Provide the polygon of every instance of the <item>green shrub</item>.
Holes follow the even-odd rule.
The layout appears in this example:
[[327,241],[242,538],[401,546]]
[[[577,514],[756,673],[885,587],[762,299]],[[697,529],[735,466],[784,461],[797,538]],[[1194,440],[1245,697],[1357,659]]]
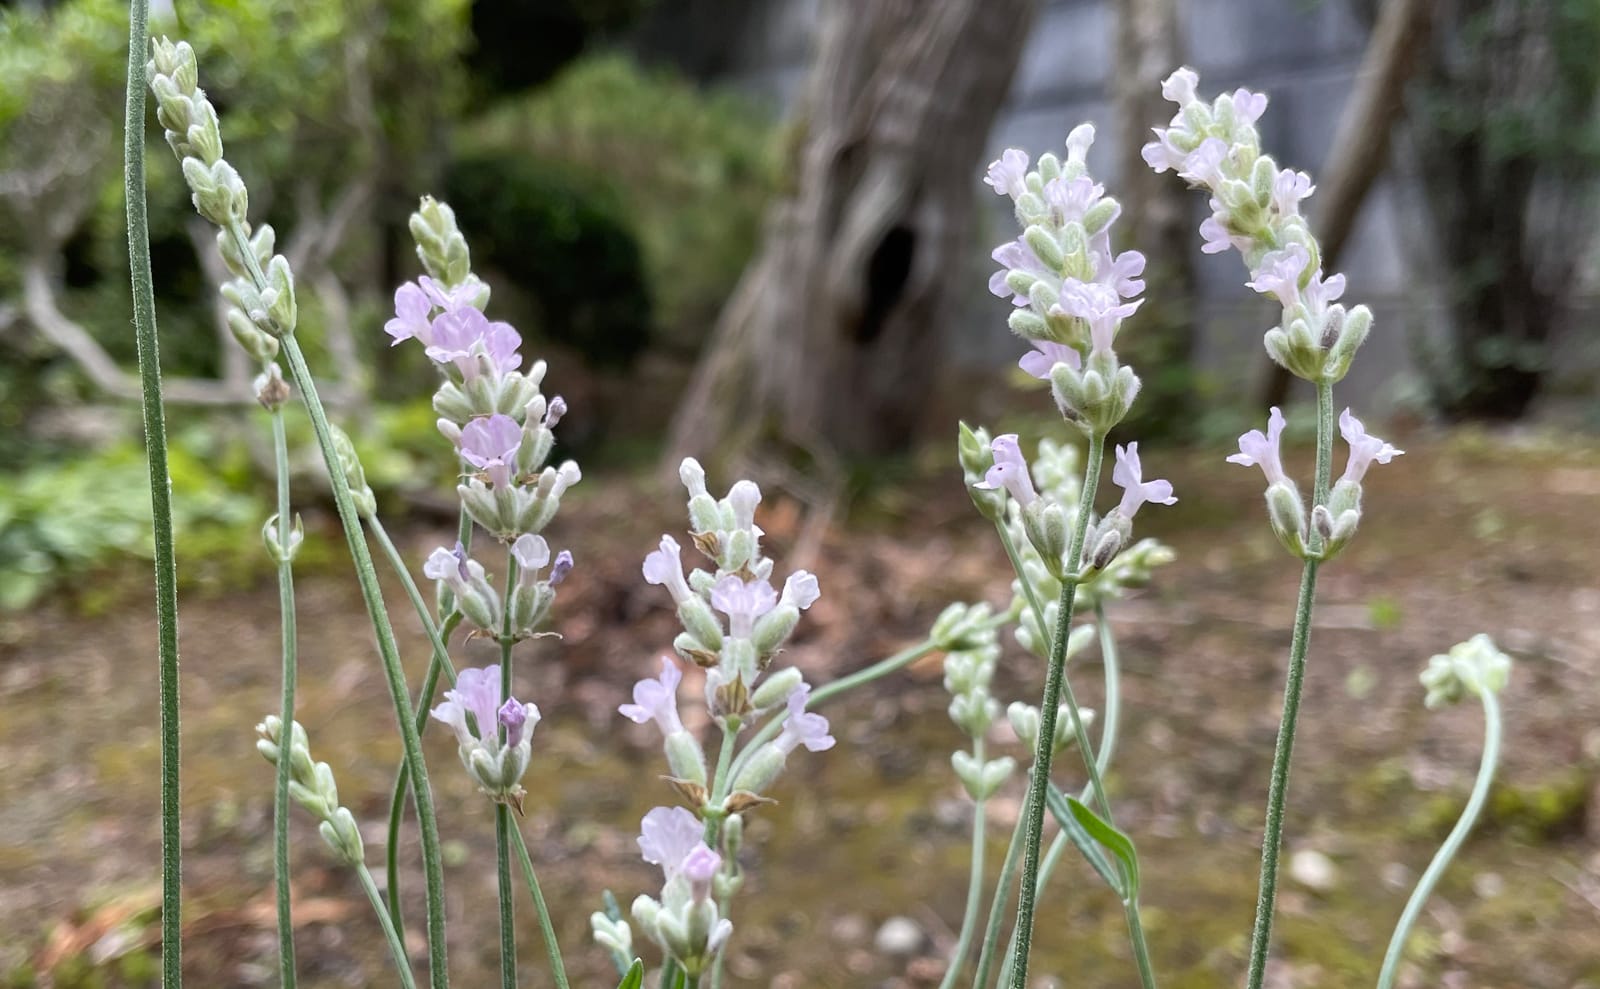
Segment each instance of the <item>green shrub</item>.
[[778,156],[771,116],[746,99],[728,92],[704,92],[671,72],[644,69],[622,54],[581,58],[539,91],[498,106],[463,132],[461,145],[468,154],[495,151],[548,162],[610,198],[639,242],[654,304],[660,342],[692,352],[704,337],[756,246],[764,205],[778,180]]

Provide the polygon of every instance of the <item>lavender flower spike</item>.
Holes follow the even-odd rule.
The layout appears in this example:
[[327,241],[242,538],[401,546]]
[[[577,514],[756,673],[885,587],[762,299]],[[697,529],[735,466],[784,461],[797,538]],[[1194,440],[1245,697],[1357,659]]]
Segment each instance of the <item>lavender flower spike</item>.
[[692,593],[684,577],[681,561],[681,546],[669,535],[662,535],[659,549],[647,555],[642,568],[643,576],[648,584],[665,586],[676,604],[682,604],[691,597]]
[[522,443],[523,431],[515,419],[502,414],[471,419],[461,430],[460,455],[471,465],[485,472],[494,487],[501,488],[512,486],[517,453]]
[[658,678],[639,680],[633,688],[633,704],[622,704],[618,709],[621,714],[637,724],[643,724],[652,720],[656,722],[664,737],[684,729],[677,710],[677,691],[682,679],[682,671],[668,656],[661,656],[661,672]]
[[1270,411],[1267,431],[1265,435],[1259,430],[1250,430],[1239,438],[1240,453],[1226,457],[1228,462],[1248,466],[1258,466],[1262,468],[1270,486],[1280,484],[1294,487],[1283,467],[1281,459],[1281,437],[1286,424],[1280,408],[1273,407]]
[[810,685],[802,684],[789,695],[786,703],[788,715],[784,722],[779,737],[772,743],[785,757],[801,745],[813,752],[824,751],[834,746],[836,741],[829,733],[829,722],[824,716],[805,711],[811,689]]
[[1164,480],[1143,481],[1137,442],[1131,442],[1125,448],[1119,444],[1115,450],[1116,463],[1112,477],[1113,482],[1126,490],[1116,511],[1128,519],[1132,519],[1143,504],[1147,502],[1170,506],[1177,502],[1171,482]]
[[1404,451],[1397,449],[1387,442],[1366,433],[1364,426],[1347,407],[1340,416],[1340,430],[1350,449],[1349,460],[1341,480],[1359,485],[1373,461],[1386,465],[1396,456],[1402,455]]
[[749,639],[756,620],[774,608],[779,596],[765,580],[745,581],[733,573],[719,579],[711,590],[711,605],[729,618],[729,636],[736,638]]
[[985,475],[985,480],[973,486],[987,491],[1003,488],[1025,509],[1038,498],[1028,471],[1028,466],[1020,450],[1017,434],[1003,434],[991,440],[990,449],[994,462]]

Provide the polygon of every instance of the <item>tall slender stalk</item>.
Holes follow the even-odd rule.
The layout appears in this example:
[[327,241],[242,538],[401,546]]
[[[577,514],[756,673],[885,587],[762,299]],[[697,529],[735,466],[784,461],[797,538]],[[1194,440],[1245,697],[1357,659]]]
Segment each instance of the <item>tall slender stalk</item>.
[[[291,727],[294,723],[297,664],[297,629],[290,540],[293,532],[290,514],[290,480],[287,440],[282,407],[271,409],[271,418],[277,491],[277,574],[279,587],[282,649],[280,723]],[[297,983],[291,897],[289,836],[291,805],[289,791],[291,759],[278,758],[274,804],[274,862],[279,950],[280,983],[286,989],[292,989]]]
[[[1270,778],[1256,916],[1252,936],[1247,983],[1248,989],[1261,989],[1269,950],[1277,886],[1288,778],[1303,686],[1319,562],[1314,554],[1320,550],[1320,535],[1311,530],[1312,553],[1304,563],[1291,644],[1282,715]],[[1318,441],[1313,500],[1318,506],[1327,502],[1331,472],[1333,418],[1332,383],[1324,381],[1318,383]]]
[[[1023,846],[1022,838],[1029,815],[1026,801],[1020,812],[1001,867],[972,984],[973,989],[984,989],[987,985],[999,945],[1001,928],[1012,883]],[[1008,966],[1012,944],[1008,940],[1007,957]]]
[[551,917],[520,829],[512,827],[511,835],[539,920],[556,989],[568,989],[568,981]]
[[[434,989],[449,985],[445,931],[442,864],[436,818],[411,700],[375,568],[335,449],[326,413],[299,344],[292,334],[280,340],[293,380],[305,404],[330,477],[335,502],[379,649],[392,704],[398,721],[405,757],[410,765],[421,834],[427,900],[430,979]],[[230,224],[231,233],[254,278],[261,275],[252,250],[239,223]]]
[[[956,946],[940,985],[940,989],[952,989],[963,966],[974,936],[982,903],[982,895],[985,876],[985,834],[987,810],[986,799],[975,799],[971,849],[971,866],[965,911]],[[985,759],[985,741],[980,737],[973,742],[973,756],[975,765],[983,766]]]
[[1503,730],[1501,713],[1496,693],[1490,689],[1482,689],[1479,693],[1484,707],[1485,721],[1485,738],[1483,754],[1475,783],[1463,812],[1417,884],[1402,913],[1387,949],[1377,984],[1377,989],[1392,989],[1408,938],[1427,900],[1475,824],[1489,793],[1498,762]]
[[166,989],[181,987],[181,846],[179,668],[176,572],[171,496],[154,295],[150,261],[144,159],[148,0],[131,0],[124,131],[125,200],[132,302],[141,386],[143,426],[146,444],[153,524],[157,622],[161,772],[162,898],[162,987]]
[[[1076,724],[1080,750],[1090,771],[1090,780],[1103,815],[1110,821],[1109,809],[1073,693],[1064,675],[1065,651],[1078,581],[1070,574],[1062,582],[1055,636],[1051,643],[1045,690],[1041,703],[1039,736],[1030,784],[1018,911],[1016,948],[1013,957],[1012,989],[1025,989],[1034,918],[1045,809],[1044,791],[1048,783],[1053,754],[1057,709],[1064,695]],[[1067,563],[1075,569],[1081,559],[1088,521],[1099,482],[1104,443],[1103,436],[1091,435],[1080,504],[1068,550]]]
[[[369,530],[398,578],[422,625],[432,648],[432,655],[417,699],[414,713],[419,737],[426,732],[429,721],[427,715],[441,673],[452,687],[455,682],[456,674],[445,647],[449,637],[461,620],[459,611],[445,617],[442,628],[436,625],[432,611],[425,602],[407,565],[380,520],[374,515],[366,520]],[[386,847],[386,890],[391,916],[398,931],[404,936],[404,924],[401,907],[398,861],[399,834],[410,780],[409,764],[403,756],[392,788]],[[464,546],[470,537],[471,523],[463,511]]]
[[357,863],[356,870],[362,886],[373,908],[385,935],[386,941],[397,969],[403,989],[416,989],[406,949],[378,891],[370,871],[364,863]]
[[[495,803],[495,819],[502,989],[516,989],[517,972],[514,900],[510,864],[510,808],[504,803]],[[512,696],[513,682],[513,638],[511,632],[511,599],[517,576],[517,560],[508,550],[507,557],[507,579],[501,598],[504,604],[500,644],[501,678],[501,697],[504,701]],[[501,746],[507,742],[507,729],[503,724],[496,727]],[[480,735],[489,730],[488,726],[479,725]]]

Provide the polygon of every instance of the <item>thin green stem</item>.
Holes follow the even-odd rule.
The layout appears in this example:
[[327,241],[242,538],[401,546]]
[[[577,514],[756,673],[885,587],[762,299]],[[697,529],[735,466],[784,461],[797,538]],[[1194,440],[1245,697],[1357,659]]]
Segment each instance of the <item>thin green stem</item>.
[[414,978],[404,945],[385,906],[384,900],[377,889],[370,871],[364,863],[357,863],[356,868],[362,887],[374,909],[381,926],[404,989],[416,989]]
[[1424,905],[1472,829],[1486,801],[1497,767],[1502,738],[1502,719],[1497,697],[1493,691],[1485,689],[1480,693],[1485,715],[1485,737],[1483,753],[1475,783],[1463,812],[1421,878],[1406,905],[1388,946],[1377,984],[1378,989],[1392,989],[1409,935],[1420,915]]
[[[952,989],[963,966],[974,936],[981,908],[984,882],[986,811],[986,800],[978,799],[974,803],[971,851],[971,868],[964,916],[956,946],[940,985],[940,989]],[[980,736],[974,740],[972,752],[975,764],[982,765],[985,759],[985,744]]]
[[[1011,886],[1023,846],[1022,837],[1028,817],[1026,802],[1020,812],[1003,860],[972,985],[974,989],[985,989],[999,947],[1000,933]],[[1008,940],[1007,961],[1003,969],[1009,968],[1011,945]]]
[[510,832],[522,867],[524,876],[535,906],[552,971],[553,978],[557,989],[568,989],[568,981],[551,917],[520,829],[513,827]]
[[[816,689],[810,694],[807,704],[808,711],[814,709],[819,705],[850,690],[893,673],[938,650],[937,646],[930,640],[922,641],[887,658]],[[744,747],[732,766],[731,775],[737,777],[755,750],[762,744],[778,735],[788,714],[784,709],[776,714],[762,726]],[[991,622],[991,627],[997,627],[1005,621],[998,617]]]
[[[733,776],[733,758],[736,745],[737,723],[725,723],[717,763],[712,776],[708,806],[718,809],[718,814],[707,817],[705,824],[705,843],[713,849],[717,848],[720,839],[721,823],[720,808],[730,789]],[[758,743],[753,741],[745,750],[752,751]]]
[[[1050,776],[1058,707],[1064,696],[1076,725],[1079,747],[1090,772],[1090,780],[1103,815],[1110,822],[1109,808],[1070,684],[1064,676],[1065,653],[1077,584],[1071,574],[1062,583],[1055,634],[1050,649],[1045,690],[1041,703],[1039,736],[1031,778],[1018,909],[1016,950],[1013,955],[1013,989],[1025,989],[1029,952],[1031,948],[1045,809],[1044,791]],[[1080,561],[1088,523],[1100,477],[1104,437],[1091,434],[1080,504],[1068,550],[1067,562],[1075,568]]]
[[[1119,652],[1101,600],[1094,604],[1098,638],[1102,657],[1105,699],[1099,748],[1096,757],[1096,764],[1102,776],[1109,770],[1116,748],[1120,725],[1120,671]],[[1043,890],[1072,843],[1065,834],[1058,831],[1042,861],[1039,874],[1039,890]],[[1002,970],[1001,984],[1007,982],[1011,969],[1010,956],[1015,947],[1014,938],[1008,947],[1007,963]],[[1134,944],[1136,956],[1141,952],[1148,958],[1148,950],[1143,944],[1142,923]],[[1077,797],[1081,803],[1091,797],[1089,784],[1085,784]],[[1136,912],[1130,920],[1130,925],[1139,923]],[[992,916],[991,923],[997,930],[998,926]],[[982,974],[987,977],[986,969]]]
[[[1305,560],[1296,610],[1284,696],[1283,709],[1270,777],[1256,915],[1253,927],[1247,982],[1248,989],[1261,989],[1264,979],[1275,906],[1288,780],[1303,685],[1319,563],[1314,555]],[[1318,382],[1318,442],[1314,488],[1316,504],[1325,504],[1330,484],[1333,411],[1331,382]],[[1320,537],[1313,528],[1310,536],[1313,552],[1320,550]]]
[[1123,903],[1126,921],[1138,971],[1143,989],[1155,989],[1156,983],[1153,967],[1146,938],[1144,934],[1137,898],[1124,898]]
[[[501,973],[502,989],[516,989],[517,976],[514,894],[510,865],[511,808],[504,803],[496,803],[495,810],[498,896],[499,906]],[[512,698],[513,682],[513,653],[514,641],[511,634],[511,596],[518,577],[516,560],[508,548],[506,583],[502,594],[503,616],[500,641],[501,683],[500,696],[503,702]],[[501,723],[496,728],[501,746],[507,742],[507,727]],[[490,726],[478,725],[480,736],[486,738]]]
[[146,105],[146,62],[148,46],[148,0],[131,0],[124,131],[125,202],[132,303],[141,387],[143,428],[146,443],[153,526],[157,626],[161,771],[162,899],[162,987],[168,989],[181,986],[181,848],[179,671],[177,589],[171,494],[155,305],[150,259],[144,164]]
[[[297,662],[296,608],[291,558],[288,550],[292,533],[290,510],[290,478],[287,441],[282,406],[272,409],[271,419],[277,487],[277,539],[280,549],[277,566],[279,588],[282,644],[280,723],[287,731],[294,724]],[[297,983],[291,900],[289,834],[291,808],[289,787],[291,759],[279,758],[277,762],[274,807],[274,861],[279,949],[280,982],[284,989],[292,989]]]
[[[333,441],[326,413],[300,346],[292,334],[280,340],[294,384],[301,393],[331,481],[333,495],[378,647],[406,758],[410,766],[421,835],[426,889],[430,979],[434,989],[449,985],[442,866],[436,816],[418,731],[394,636],[372,559]],[[235,221],[229,228],[241,255],[252,270],[252,278],[260,274],[242,227]]]
[[[429,639],[433,652],[413,711],[419,737],[426,731],[430,720],[427,716],[441,672],[451,686],[455,684],[456,674],[445,645],[461,618],[459,611],[445,617],[443,628],[436,626],[432,611],[425,602],[404,560],[380,520],[374,515],[365,519],[369,531],[377,541],[386,559],[399,579]],[[403,756],[392,788],[386,847],[386,889],[390,912],[397,929],[404,935],[404,924],[401,906],[398,859],[399,836],[410,779],[409,764]]]

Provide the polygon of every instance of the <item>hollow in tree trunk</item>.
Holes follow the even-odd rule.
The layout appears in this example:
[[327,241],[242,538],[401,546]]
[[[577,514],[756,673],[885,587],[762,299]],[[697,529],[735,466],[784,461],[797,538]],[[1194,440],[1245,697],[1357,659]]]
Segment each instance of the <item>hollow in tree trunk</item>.
[[792,187],[770,210],[762,244],[719,319],[672,425],[668,454],[672,463],[683,454],[735,457],[757,440],[821,458],[878,454],[905,442],[918,422],[938,367],[941,335],[971,290],[972,214],[987,134],[1007,91],[1033,16],[1033,0],[835,0],[822,6],[817,55],[798,117],[801,129]]

